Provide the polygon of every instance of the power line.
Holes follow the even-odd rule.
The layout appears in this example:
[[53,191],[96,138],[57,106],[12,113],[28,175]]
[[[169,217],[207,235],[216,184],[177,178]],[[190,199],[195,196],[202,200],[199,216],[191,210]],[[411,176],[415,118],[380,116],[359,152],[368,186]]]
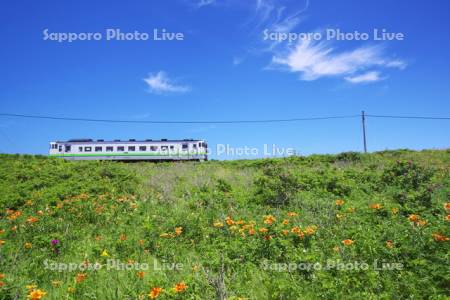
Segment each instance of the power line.
[[227,124],[250,123],[275,123],[286,122],[309,121],[319,120],[340,119],[356,118],[360,115],[350,115],[332,116],[316,117],[302,118],[280,119],[249,120],[229,120],[207,121],[160,121],[138,120],[129,120],[107,119],[80,118],[64,117],[49,116],[35,115],[17,114],[5,113],[0,113],[0,116],[15,117],[21,118],[44,119],[54,120],[71,121],[99,122],[108,123],[121,123],[164,124]]
[[434,120],[450,120],[450,117],[441,117],[423,116],[407,116],[389,115],[375,115],[367,114],[365,115],[366,117],[381,118],[402,119],[415,119]]
[[[198,120],[192,121],[169,120],[165,121],[141,120],[131,120],[109,119],[83,118],[50,116],[38,115],[22,114],[0,113],[0,116],[23,118],[40,119],[67,121],[99,122],[106,123],[117,123],[152,124],[229,124],[252,123],[278,123],[287,122],[310,121],[323,120],[340,119],[359,118],[361,115],[344,115],[334,116],[312,117],[299,118],[281,119],[271,119],[249,120],[223,120],[201,121]],[[374,118],[406,119],[438,120],[450,120],[450,117],[417,116],[382,115],[365,114],[365,117]]]

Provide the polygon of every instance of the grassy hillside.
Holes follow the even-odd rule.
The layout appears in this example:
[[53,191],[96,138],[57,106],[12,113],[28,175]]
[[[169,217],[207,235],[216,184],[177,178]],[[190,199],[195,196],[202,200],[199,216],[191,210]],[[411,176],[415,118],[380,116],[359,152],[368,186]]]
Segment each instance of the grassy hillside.
[[445,298],[450,296],[449,252],[450,174],[450,151],[429,151],[415,152],[403,150],[369,154],[349,153],[266,160],[194,163],[159,163],[71,162],[43,157],[0,155],[0,299],[111,299],[360,299]]

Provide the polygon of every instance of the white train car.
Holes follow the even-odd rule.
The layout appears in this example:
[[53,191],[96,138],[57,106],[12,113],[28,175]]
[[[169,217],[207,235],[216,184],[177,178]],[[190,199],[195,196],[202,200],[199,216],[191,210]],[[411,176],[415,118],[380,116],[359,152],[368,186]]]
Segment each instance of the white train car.
[[154,140],[149,139],[139,141],[132,139],[127,141],[115,140],[111,141],[87,139],[73,139],[66,141],[56,141],[50,143],[49,156],[62,158],[68,160],[106,160],[129,161],[183,161],[187,160],[204,161],[208,159],[207,153],[208,149],[207,143],[203,140],[186,139],[182,140],[166,140],[168,139]]

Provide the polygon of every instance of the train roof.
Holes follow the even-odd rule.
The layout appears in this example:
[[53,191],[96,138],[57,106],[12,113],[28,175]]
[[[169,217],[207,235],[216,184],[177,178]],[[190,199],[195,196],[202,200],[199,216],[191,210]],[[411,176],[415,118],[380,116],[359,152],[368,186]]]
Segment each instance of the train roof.
[[179,140],[173,139],[175,140],[165,139],[155,139],[135,140],[137,139],[122,140],[118,139],[114,140],[107,140],[99,139],[95,140],[93,139],[89,139],[85,138],[87,139],[70,139],[66,141],[56,141],[56,143],[109,143],[107,144],[114,143],[151,143],[153,142],[158,143],[165,142],[169,143],[174,142],[199,142],[204,140],[196,139],[185,139]]

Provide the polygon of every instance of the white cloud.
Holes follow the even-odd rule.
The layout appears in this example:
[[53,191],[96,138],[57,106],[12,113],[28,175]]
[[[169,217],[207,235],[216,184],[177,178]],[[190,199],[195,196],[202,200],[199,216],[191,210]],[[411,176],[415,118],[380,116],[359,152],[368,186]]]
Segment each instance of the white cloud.
[[359,75],[351,76],[344,77],[345,80],[351,83],[356,84],[363,83],[367,83],[379,81],[384,79],[386,78],[381,77],[379,72],[375,71],[371,71]]
[[288,7],[279,5],[278,1],[270,0],[256,0],[256,4],[255,9],[257,19],[259,20],[258,24],[261,28],[263,26],[271,31],[278,32],[288,32],[292,30],[300,23],[301,19],[300,14],[307,10],[309,6],[309,0],[307,0],[304,4],[300,2],[296,2],[294,3],[300,3],[305,6],[299,8],[297,4],[297,7],[293,6]]
[[143,79],[149,86],[151,92],[158,94],[181,93],[190,92],[190,87],[188,86],[178,85],[172,80],[168,78],[167,74],[163,71],[159,71],[159,72],[155,74],[151,74],[146,78]]
[[200,0],[198,1],[197,1],[195,5],[199,8],[201,8],[201,7],[210,5],[216,2],[216,0]]
[[[384,57],[383,48],[375,46],[363,46],[350,51],[337,52],[326,42],[318,42],[305,39],[299,40],[298,44],[293,47],[288,47],[287,51],[275,53],[272,59],[271,67],[283,67],[292,72],[299,73],[301,80],[315,80],[324,77],[346,77],[351,78],[356,77],[362,72],[366,72],[372,68],[395,68],[402,69],[406,67],[406,63],[399,60],[391,60]],[[375,73],[371,73],[372,79]]]

